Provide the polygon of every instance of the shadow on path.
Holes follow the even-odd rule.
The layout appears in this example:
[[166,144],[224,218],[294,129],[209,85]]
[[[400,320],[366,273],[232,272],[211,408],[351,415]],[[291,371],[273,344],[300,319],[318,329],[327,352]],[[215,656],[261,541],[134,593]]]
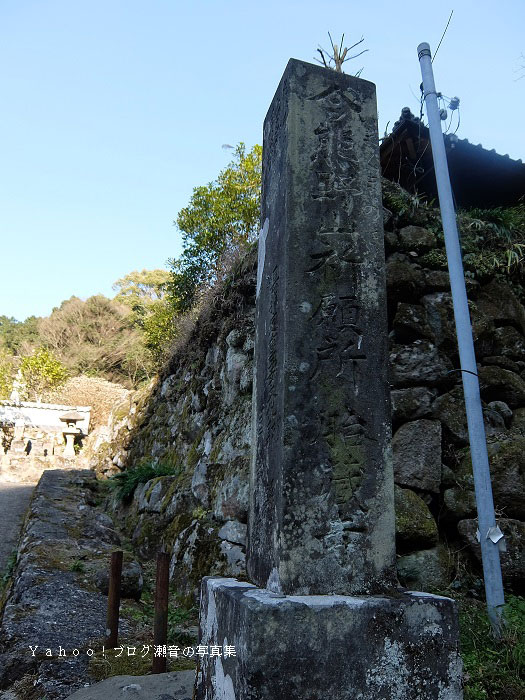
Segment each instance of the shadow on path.
[[35,485],[19,484],[0,481],[0,576],[4,573],[8,558],[15,547],[17,543],[24,515],[28,507]]

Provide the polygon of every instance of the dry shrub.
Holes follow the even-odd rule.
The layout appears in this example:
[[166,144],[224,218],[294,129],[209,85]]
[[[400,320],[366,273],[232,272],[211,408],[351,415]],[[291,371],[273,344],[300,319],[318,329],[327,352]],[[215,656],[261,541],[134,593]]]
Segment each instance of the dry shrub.
[[[226,251],[221,257],[217,266],[216,278],[212,284],[202,285],[197,291],[195,304],[189,311],[176,319],[176,333],[175,338],[166,353],[166,358],[158,373],[161,380],[173,373],[176,367],[184,358],[185,352],[196,339],[199,330],[208,325],[221,327],[220,318],[240,312],[243,297],[254,293],[253,278],[256,273],[257,249],[256,244],[246,244]],[[239,287],[235,292],[233,287]]]
[[130,389],[151,375],[151,359],[145,347],[140,332],[134,325],[132,313],[126,305],[98,294],[84,301],[75,297],[65,301],[46,318],[40,319],[38,327],[40,337],[44,345],[50,349],[67,368],[72,376],[84,374],[101,376],[110,381],[126,384]]
[[90,424],[91,429],[106,424],[113,408],[130,394],[129,390],[119,384],[113,383],[100,378],[83,375],[69,379],[62,387],[46,394],[44,400],[48,402],[76,406],[92,406]]

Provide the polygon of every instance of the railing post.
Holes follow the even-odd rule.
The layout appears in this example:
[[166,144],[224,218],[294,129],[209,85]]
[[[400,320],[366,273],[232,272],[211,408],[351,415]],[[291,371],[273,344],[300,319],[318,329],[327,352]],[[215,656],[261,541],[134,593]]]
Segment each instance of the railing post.
[[114,648],[117,646],[118,638],[119,614],[120,600],[121,578],[123,557],[123,551],[116,551],[111,553],[111,561],[109,579],[106,632],[106,643],[109,648]]
[[[154,636],[154,647],[165,646],[167,642],[168,608],[169,580],[169,564],[170,560],[169,555],[165,552],[158,552],[157,557],[156,584],[155,597]],[[155,656],[155,652],[153,658],[152,673],[162,673],[166,672],[167,660],[165,656]]]

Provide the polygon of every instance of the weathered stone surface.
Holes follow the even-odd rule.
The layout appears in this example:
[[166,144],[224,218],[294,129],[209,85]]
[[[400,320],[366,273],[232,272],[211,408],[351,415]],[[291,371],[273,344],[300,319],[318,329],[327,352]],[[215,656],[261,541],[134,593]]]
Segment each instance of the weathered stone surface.
[[482,365],[494,365],[518,374],[520,373],[520,365],[516,362],[506,356],[500,355],[502,356],[484,356],[482,359]]
[[191,670],[144,676],[114,676],[87,688],[80,689],[65,700],[110,700],[164,700],[191,700],[193,693],[193,688],[195,680],[195,672]]
[[241,381],[243,381],[243,390],[246,390],[246,376],[244,376],[246,367],[249,360],[247,354],[242,351],[242,345],[246,336],[239,331],[233,330],[226,339],[229,346],[226,355],[226,359],[221,377],[222,378],[223,396],[224,403],[229,406],[234,403],[241,388]]
[[444,505],[442,513],[443,522],[456,522],[459,520],[476,516],[476,503],[474,489],[474,482],[472,466],[470,456],[470,451],[464,451],[464,456],[458,463],[454,464],[453,477],[453,482],[450,487],[444,491]]
[[111,518],[106,513],[95,513],[87,511],[85,515],[82,532],[79,538],[96,539],[107,544],[120,545],[121,541],[120,537],[114,528]]
[[431,330],[427,323],[425,308],[420,305],[401,302],[398,305],[395,317],[393,323],[393,328],[395,332],[396,341],[399,343],[411,342],[419,338],[428,338],[432,336]]
[[228,567],[228,572],[234,572],[234,575],[238,575],[245,570],[245,564],[246,560],[245,549],[239,545],[226,541],[222,541],[220,547],[220,551],[224,558],[226,559]]
[[[489,442],[487,446],[488,450],[493,495],[496,508],[507,517],[525,520],[525,436],[515,434],[510,436],[505,435],[499,440]],[[474,485],[470,452],[468,450],[454,471],[456,486],[445,491],[444,502],[447,511],[458,519],[473,517],[476,512],[475,508]]]
[[[84,653],[93,639],[102,640],[105,636],[107,599],[95,589],[92,582],[98,570],[108,565],[113,544],[100,536],[101,528],[110,531],[111,519],[92,505],[98,487],[94,473],[86,470],[47,470],[36,487],[18,547],[18,556],[11,586],[6,599],[0,631],[0,688],[5,688],[28,673],[36,674],[40,694],[51,700],[59,700],[87,682],[89,657]],[[122,614],[120,625],[122,635],[133,634],[133,623]],[[57,658],[59,645],[66,650],[67,658]],[[71,656],[75,648],[83,651],[77,659]],[[46,649],[52,649],[53,659],[46,656]],[[28,645],[37,646],[33,655]]]
[[33,487],[29,485],[2,483],[0,481],[0,529],[2,536],[0,539],[0,572],[6,572],[9,558],[16,547],[20,534],[21,527],[33,493]]
[[444,507],[443,518],[447,520],[459,520],[476,516],[476,502],[473,487],[473,478],[470,474],[470,481],[472,482],[468,488],[466,485],[460,485],[449,488],[444,491]]
[[232,470],[223,481],[217,492],[213,506],[213,513],[215,518],[222,521],[231,519],[235,519],[246,524],[248,516],[249,498],[248,494],[249,482],[249,470],[247,460],[237,461],[235,470]]
[[219,537],[216,525],[205,517],[199,520],[186,514],[181,517],[181,523],[189,523],[187,527],[181,528],[171,548],[170,579],[180,592],[193,601],[198,597],[198,588],[195,584],[196,580],[201,580],[203,575],[227,576],[234,573],[245,575],[245,546]]
[[416,552],[403,556],[399,557],[397,561],[397,569],[400,582],[408,588],[425,591],[445,588],[450,582],[451,563],[447,551],[441,544],[436,547]]
[[493,335],[493,354],[505,356],[517,360],[522,360],[525,356],[525,338],[517,329],[512,326],[503,326],[495,329]]
[[491,407],[487,407],[483,409],[483,411],[486,436],[491,437],[499,434],[505,431],[506,427],[504,419],[500,412]]
[[[506,552],[500,552],[500,558],[504,583],[510,587],[517,593],[521,595],[525,592],[525,523],[514,519],[502,518],[498,520],[498,524],[505,537]],[[467,519],[458,523],[458,531],[480,564],[481,562],[481,549],[476,537],[477,519]]]
[[515,373],[497,366],[486,366],[479,368],[478,375],[479,373],[480,389],[482,399],[488,402],[495,400],[500,400],[506,402],[510,408],[516,408],[525,405],[525,380]]
[[417,226],[411,225],[403,228],[399,231],[399,236],[402,244],[405,249],[414,250],[418,252],[425,252],[436,246],[436,239],[435,234],[427,229]]
[[383,224],[386,230],[388,225],[392,219],[392,211],[383,205]]
[[407,256],[399,253],[394,253],[386,260],[386,280],[388,297],[396,300],[411,302],[421,294],[424,288],[424,275],[421,269],[417,266],[410,262]]
[[[511,436],[510,439],[505,439],[489,444],[488,448],[494,498],[497,508],[503,512],[507,517],[525,520],[525,436]],[[464,459],[470,461],[470,454]]]
[[150,480],[136,489],[136,498],[138,502],[138,512],[159,513],[163,510],[163,500],[171,486],[175,482],[175,477],[163,476]]
[[437,395],[437,391],[426,387],[409,387],[405,389],[399,389],[391,391],[392,413],[392,420],[394,425],[416,419],[427,417],[431,414],[432,408],[432,404]]
[[[450,291],[450,280],[448,271],[444,270],[424,269],[424,286],[426,292],[435,292]],[[465,280],[467,293],[469,300],[477,299],[480,289],[480,284],[477,280],[467,277]]]
[[453,370],[452,364],[448,358],[439,354],[438,350],[429,340],[417,340],[409,345],[395,346],[390,354],[390,381],[396,389],[413,385],[441,385],[451,381],[450,369]]
[[[124,562],[122,569],[121,585],[120,594],[122,598],[129,598],[139,600],[141,596],[143,587],[143,580],[142,569],[140,565],[137,561],[132,561],[128,562]],[[108,595],[109,585],[109,565],[99,571],[96,575],[95,579],[97,587],[103,595]]]
[[425,269],[424,274],[425,288],[432,291],[450,291],[450,278],[448,272],[444,270],[431,270]]
[[399,239],[397,233],[393,231],[385,232],[385,249],[386,253],[391,253],[398,249],[399,245]]
[[394,457],[394,479],[398,485],[410,488],[438,493],[441,481],[441,425],[439,421],[422,419],[402,425],[395,434],[392,442]]
[[501,417],[506,427],[510,427],[512,422],[513,412],[507,404],[503,401],[492,401],[487,405],[487,409],[498,413]]
[[[181,488],[175,488],[173,494],[168,493],[165,498],[166,507],[164,513],[166,519],[166,523],[173,523],[174,520],[190,513],[197,507],[197,501],[188,490]],[[156,520],[159,525],[163,525],[163,521],[158,518]]]
[[235,657],[204,657],[197,679],[197,699],[204,700],[219,698],[241,700],[275,700],[279,698],[308,698],[312,700],[391,700],[395,698],[406,700],[457,700],[461,699],[461,663],[458,650],[458,632],[454,601],[448,598],[417,593],[406,593],[395,598],[381,597],[317,596],[281,596],[232,579],[207,579],[203,581],[201,600],[201,639],[203,644],[235,645]]
[[245,552],[246,543],[247,525],[236,521],[228,521],[219,530],[218,535],[221,539],[220,552],[226,559],[228,568],[228,572],[237,572],[233,575],[237,575],[244,573],[246,561]]
[[246,544],[246,538],[247,528],[246,524],[235,521],[228,521],[219,529],[218,535],[221,539],[226,540],[232,543],[244,545]]
[[520,330],[522,334],[525,334],[525,309],[509,286],[502,282],[494,281],[484,287],[478,299],[478,306],[483,312],[492,318],[500,325],[511,325]]
[[[458,352],[452,297],[449,292],[437,292],[424,296],[421,300],[425,313],[425,318],[429,328],[428,336],[438,348],[451,356]],[[475,303],[469,302],[473,338],[475,342],[493,331],[494,325],[493,321],[478,309]]]
[[203,504],[204,506],[208,506],[209,496],[208,484],[207,479],[208,461],[204,459],[200,459],[195,467],[192,477],[191,488],[192,493],[196,500]]
[[455,485],[455,475],[452,469],[446,464],[442,464],[442,474],[441,483],[444,488],[449,488]]
[[437,524],[424,501],[418,495],[412,491],[395,486],[396,537],[397,551],[408,551],[433,546],[438,542],[438,533]]
[[390,437],[390,410],[386,379],[387,356],[383,243],[375,97],[373,84],[291,59],[266,118],[264,130],[263,182],[257,304],[253,484],[249,523],[248,568],[251,579],[275,590],[305,594],[360,593],[389,589],[394,579],[394,519]]
[[458,445],[466,445],[468,442],[468,430],[465,409],[463,390],[462,386],[456,386],[454,389],[438,397],[434,402],[432,409],[433,416],[440,421],[445,429],[448,438]]
[[512,431],[523,432],[525,435],[525,407],[519,408],[513,411],[513,415],[511,425]]

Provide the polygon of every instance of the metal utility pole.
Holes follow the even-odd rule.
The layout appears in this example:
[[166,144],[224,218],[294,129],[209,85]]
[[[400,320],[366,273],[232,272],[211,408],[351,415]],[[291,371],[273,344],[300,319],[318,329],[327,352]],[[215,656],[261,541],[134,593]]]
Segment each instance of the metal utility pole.
[[465,401],[471,455],[473,470],[485,588],[488,612],[494,635],[499,638],[501,633],[504,596],[499,551],[502,534],[496,524],[485,432],[473,340],[455,212],[453,201],[439,108],[432,67],[429,43],[421,43],[417,49],[420,63],[438,193],[446,248]]

